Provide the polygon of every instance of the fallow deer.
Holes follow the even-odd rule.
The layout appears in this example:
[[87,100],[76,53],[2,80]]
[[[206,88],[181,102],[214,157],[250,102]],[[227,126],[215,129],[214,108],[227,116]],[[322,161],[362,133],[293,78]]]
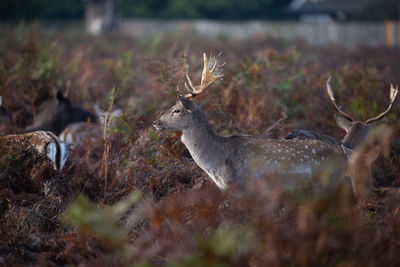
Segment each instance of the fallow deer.
[[179,102],[152,124],[158,130],[174,130],[182,132],[181,140],[188,150],[196,163],[207,173],[220,189],[225,189],[232,183],[243,183],[244,176],[259,177],[270,174],[278,174],[282,179],[282,185],[288,188],[299,185],[300,181],[308,180],[318,171],[324,163],[337,155],[337,151],[331,146],[318,140],[274,140],[266,138],[248,135],[239,135],[221,136],[215,133],[210,126],[204,113],[199,105],[189,99],[202,93],[214,82],[223,77],[222,70],[223,65],[218,63],[221,53],[215,57],[212,47],[209,60],[204,52],[203,57],[204,64],[200,86],[194,86],[187,72],[185,86],[188,94],[179,93]]
[[63,167],[66,161],[68,153],[66,145],[57,138],[52,132],[40,131],[30,132],[30,133],[10,135],[0,136],[0,143],[7,151],[11,151],[16,149],[20,150],[31,149],[44,158],[52,165],[55,170],[61,170]]
[[32,124],[26,127],[24,131],[37,131],[39,130],[50,131],[57,135],[59,135],[65,128],[68,124],[78,122],[85,122],[89,120],[94,123],[96,120],[95,116],[89,112],[79,107],[73,106],[69,98],[63,95],[63,93],[59,90],[58,90],[47,103],[45,103],[39,114],[35,118]]
[[[330,84],[331,78],[330,76],[326,83],[326,89],[333,106],[337,112],[334,116],[338,126],[347,132],[342,140],[337,143],[333,137],[306,130],[296,130],[286,137],[289,139],[295,138],[306,139],[318,139],[331,144],[334,142],[335,147],[340,146],[344,153],[348,159],[347,172],[351,179],[354,194],[358,198],[366,199],[373,191],[382,190],[374,187],[371,170],[371,164],[375,161],[379,154],[379,146],[371,146],[368,136],[376,130],[381,131],[384,137],[387,137],[387,133],[391,131],[380,120],[389,113],[392,108],[398,94],[398,86],[395,88],[391,83],[390,88],[390,102],[386,110],[375,117],[369,119],[364,122],[353,119],[349,114],[345,112],[338,106]],[[387,191],[392,191],[392,189],[387,189]],[[385,129],[384,131],[379,129]]]
[[12,118],[10,113],[2,104],[2,96],[0,96],[0,124],[8,124],[12,123]]
[[[104,130],[116,124],[114,118],[120,116],[122,112],[119,108],[112,111],[102,111],[98,105],[95,105],[94,108],[96,112],[97,118],[98,123],[79,122],[70,124],[63,130],[59,136],[60,140],[66,143],[70,148],[82,146],[87,142],[91,143],[100,140],[104,139]],[[107,130],[105,134],[107,135]]]
[[390,101],[389,105],[386,110],[379,114],[379,115],[372,118],[368,119],[364,122],[353,119],[350,115],[346,113],[336,104],[336,100],[330,84],[331,78],[330,76],[326,82],[326,86],[329,97],[337,113],[335,113],[335,119],[339,127],[346,131],[346,135],[341,141],[343,145],[350,149],[354,149],[365,140],[369,132],[377,126],[381,125],[380,120],[388,114],[392,108],[398,94],[398,85],[396,88],[390,83]]
[[339,127],[346,131],[344,138],[340,141],[333,137],[316,132],[307,130],[295,130],[284,138],[291,139],[295,138],[302,139],[318,139],[336,147],[342,144],[347,148],[354,149],[363,142],[370,131],[377,126],[381,125],[381,119],[385,117],[389,113],[392,108],[398,94],[398,87],[395,88],[391,83],[390,92],[390,103],[386,110],[377,116],[369,119],[364,122],[353,119],[350,115],[346,113],[338,106],[330,84],[331,78],[330,76],[326,82],[326,89],[330,99],[337,113],[334,114],[335,119]]
[[372,129],[369,132],[363,143],[358,146],[354,151],[342,145],[344,152],[348,158],[348,162],[347,173],[350,177],[353,190],[355,197],[359,199],[368,199],[373,193],[396,194],[400,193],[400,188],[388,187],[376,187],[372,175],[371,166],[381,152],[387,158],[389,154],[390,147],[390,143],[392,139],[393,132],[391,128],[383,124]]

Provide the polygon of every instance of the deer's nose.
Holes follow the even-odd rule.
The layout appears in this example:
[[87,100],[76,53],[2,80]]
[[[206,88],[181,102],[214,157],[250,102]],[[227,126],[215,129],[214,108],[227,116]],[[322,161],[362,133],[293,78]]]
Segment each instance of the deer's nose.
[[160,120],[157,120],[153,122],[153,126],[156,126],[160,124]]

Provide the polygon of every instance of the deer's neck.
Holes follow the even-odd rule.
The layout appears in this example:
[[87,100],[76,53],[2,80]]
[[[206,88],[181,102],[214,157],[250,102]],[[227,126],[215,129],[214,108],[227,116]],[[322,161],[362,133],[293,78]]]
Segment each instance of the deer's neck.
[[232,178],[223,174],[227,171],[225,164],[229,149],[229,142],[226,142],[224,137],[215,134],[207,122],[205,120],[205,123],[184,131],[181,137],[181,140],[187,148],[197,165],[204,170],[217,185],[220,188],[224,189],[229,182],[227,178]]
[[212,129],[205,119],[189,129],[182,130],[181,140],[187,148],[195,160],[202,155],[208,155],[212,154],[216,147],[220,138]]

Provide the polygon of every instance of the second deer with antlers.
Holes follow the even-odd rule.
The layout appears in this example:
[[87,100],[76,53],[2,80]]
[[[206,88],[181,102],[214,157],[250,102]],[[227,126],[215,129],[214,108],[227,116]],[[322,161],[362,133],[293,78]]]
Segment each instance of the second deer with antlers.
[[232,183],[243,183],[243,178],[248,176],[255,177],[276,173],[281,177],[289,177],[283,181],[283,185],[290,188],[299,184],[300,178],[311,178],[313,174],[319,170],[322,164],[336,155],[335,149],[326,143],[316,140],[274,140],[266,138],[248,135],[240,135],[220,136],[212,130],[201,107],[190,99],[201,93],[216,80],[223,77],[222,72],[222,65],[218,64],[218,60],[221,54],[215,56],[211,48],[210,59],[203,53],[204,65],[200,86],[194,86],[188,74],[186,76],[187,82],[185,86],[189,94],[180,94],[178,103],[152,124],[158,130],[171,130],[182,131],[181,140],[187,148],[196,163],[209,175],[219,188],[224,189]]

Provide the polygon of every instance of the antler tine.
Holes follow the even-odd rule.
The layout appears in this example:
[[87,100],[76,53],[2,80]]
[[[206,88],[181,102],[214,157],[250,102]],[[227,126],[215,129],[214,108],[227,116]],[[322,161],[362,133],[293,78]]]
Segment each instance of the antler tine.
[[186,77],[185,88],[190,93],[183,96],[186,98],[190,98],[200,94],[204,92],[206,88],[210,86],[214,81],[225,76],[222,74],[217,74],[220,72],[219,68],[222,68],[226,63],[218,64],[218,59],[221,57],[222,53],[221,51],[215,58],[214,54],[214,50],[211,45],[210,55],[208,59],[206,53],[203,53],[203,68],[201,81],[199,86],[194,86],[188,73],[186,73]]
[[354,119],[348,114],[341,110],[341,109],[336,103],[332,88],[331,87],[330,82],[332,78],[332,75],[327,79],[326,84],[327,88],[327,92],[333,105],[337,112],[344,116],[345,117],[352,121],[354,121]]
[[398,86],[396,86],[396,88],[391,84],[390,83],[391,88],[390,89],[390,103],[387,109],[383,112],[377,116],[369,119],[364,123],[369,124],[373,122],[377,121],[381,119],[389,113],[392,108],[395,101],[397,97],[398,93]]

